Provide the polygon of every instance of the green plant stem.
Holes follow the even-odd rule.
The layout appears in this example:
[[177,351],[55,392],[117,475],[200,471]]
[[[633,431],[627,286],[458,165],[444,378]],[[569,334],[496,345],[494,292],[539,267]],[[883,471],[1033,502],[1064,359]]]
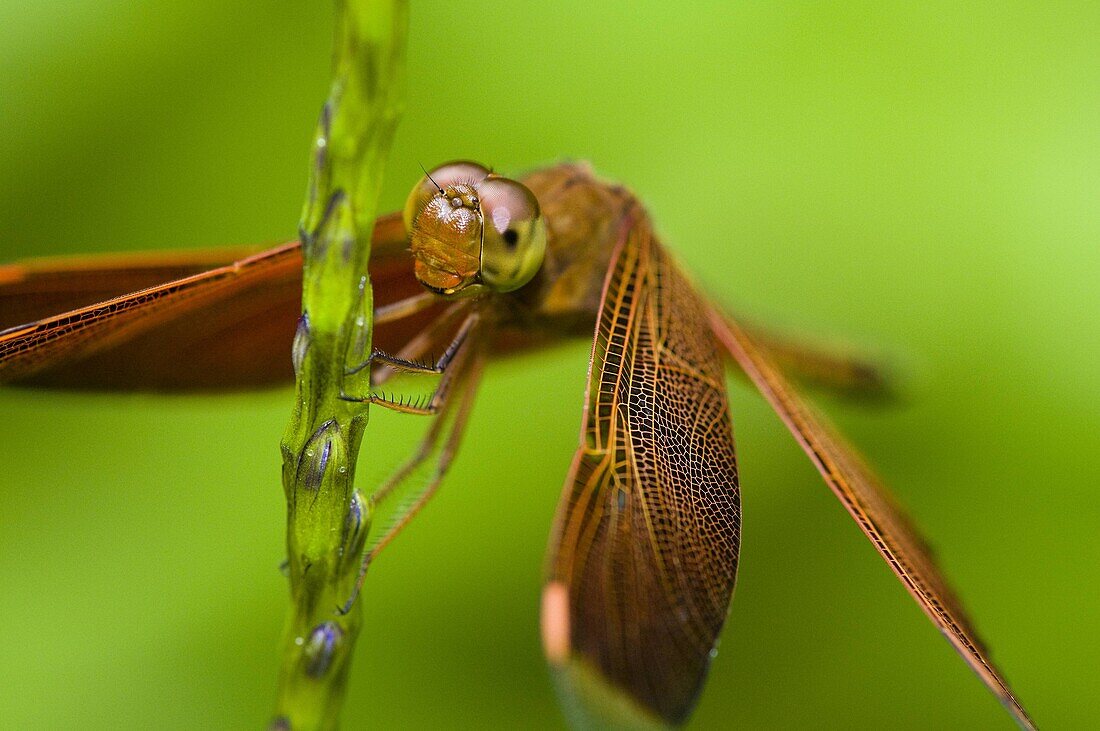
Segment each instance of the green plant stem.
[[298,731],[335,728],[348,677],[351,653],[362,622],[359,607],[341,611],[355,587],[362,544],[370,522],[368,503],[353,488],[354,469],[368,416],[367,404],[349,401],[344,396],[369,394],[369,368],[347,377],[348,369],[371,356],[373,301],[368,272],[371,236],[385,162],[403,106],[408,3],[398,0],[338,0],[332,86],[316,130],[310,181],[300,227],[304,259],[303,308],[293,352],[297,378],[295,409],[282,441],[282,477],[287,503],[287,549],[291,602],[285,634],[274,727]]

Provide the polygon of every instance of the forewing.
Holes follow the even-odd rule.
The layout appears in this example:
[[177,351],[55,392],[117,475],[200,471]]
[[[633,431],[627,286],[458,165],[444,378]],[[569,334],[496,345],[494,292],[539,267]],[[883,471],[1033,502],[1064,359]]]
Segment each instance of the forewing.
[[708,308],[708,318],[715,335],[780,416],[823,476],[826,482],[920,606],[979,676],[1001,701],[1023,728],[1034,728],[1030,719],[989,657],[959,601],[936,564],[927,543],[859,455],[838,436],[834,429],[795,392],[766,349],[735,322],[712,308]]
[[543,601],[543,642],[573,713],[621,722],[625,717],[675,724],[687,718],[701,687],[731,599],[738,558],[741,516],[737,473],[722,358],[707,325],[705,307],[653,237],[648,220],[636,211],[626,223],[605,284],[593,350],[581,443],[563,491],[550,544]]
[[232,247],[200,251],[175,251],[59,256],[26,260],[0,265],[0,329],[31,322],[209,271],[262,252],[266,247]]
[[[255,387],[292,382],[293,376],[289,353],[300,309],[302,255],[296,242],[249,255],[244,250],[156,255],[147,254],[48,260],[0,267],[0,327],[10,328],[0,333],[0,382],[62,387],[161,390],[197,390]],[[413,276],[401,218],[390,215],[376,223],[370,268],[376,303],[381,305],[421,291]],[[402,321],[377,328],[374,340],[379,346],[397,348],[436,314],[434,309]]]
[[[285,294],[300,267],[300,257],[296,247],[288,244],[226,265],[57,314],[0,333],[0,380],[33,382],[37,373],[48,384],[77,386],[103,378],[108,386],[137,377],[152,388],[162,385],[164,373],[195,368],[197,378],[221,377],[224,373],[208,372],[206,355],[224,345],[212,337],[208,341],[198,335],[223,335],[227,321],[244,323],[243,330],[253,337],[266,334],[271,320],[265,317],[272,301],[269,293]],[[126,346],[138,343],[142,334],[157,333],[157,343],[126,354]],[[202,328],[195,319],[188,323],[187,317],[202,318]]]

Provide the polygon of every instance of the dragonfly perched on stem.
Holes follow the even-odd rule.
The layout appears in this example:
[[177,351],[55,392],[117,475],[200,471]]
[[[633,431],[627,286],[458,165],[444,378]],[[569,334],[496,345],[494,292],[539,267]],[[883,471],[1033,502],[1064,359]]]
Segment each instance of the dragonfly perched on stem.
[[[455,161],[427,173],[411,192],[404,212],[378,219],[369,271],[376,294],[374,348],[355,371],[369,370],[369,392],[342,394],[343,399],[434,418],[414,455],[370,495],[374,523],[361,551],[359,584],[374,558],[434,495],[456,455],[486,359],[587,335],[593,342],[580,444],[565,483],[549,544],[542,604],[542,642],[570,717],[580,723],[596,719],[634,725],[681,723],[688,717],[701,690],[732,596],[740,547],[739,484],[725,382],[727,364],[751,381],[777,412],[856,523],[929,618],[1024,729],[1034,726],[987,652],[920,534],[856,452],[798,394],[791,381],[803,379],[841,390],[874,391],[885,383],[873,366],[777,338],[766,330],[747,326],[700,291],[661,244],[643,206],[627,189],[600,180],[584,164],[559,164],[511,181],[475,163]],[[0,333],[0,383],[86,388],[190,390],[270,385],[290,380],[289,351],[299,307],[300,249],[293,243],[243,257],[226,253],[31,261],[0,267],[0,311],[8,328]],[[395,374],[438,376],[438,385],[427,398],[410,400],[385,388]]]

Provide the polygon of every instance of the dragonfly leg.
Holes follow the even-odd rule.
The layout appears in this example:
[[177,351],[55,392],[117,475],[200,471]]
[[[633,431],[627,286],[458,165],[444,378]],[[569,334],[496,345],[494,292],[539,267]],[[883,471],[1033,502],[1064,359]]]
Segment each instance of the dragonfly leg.
[[377,325],[397,321],[416,314],[430,307],[439,301],[438,296],[428,291],[420,293],[389,304],[377,307],[374,312],[374,324]]
[[[457,302],[445,310],[433,323],[407,342],[394,358],[420,366],[425,353],[441,339],[443,333],[462,315],[466,314],[470,306],[470,302]],[[377,385],[392,376],[399,369],[385,362],[381,363],[389,367],[372,374],[372,385]],[[346,370],[345,375],[352,375],[371,367],[375,362],[376,356],[380,351],[376,349],[366,360]],[[395,303],[389,307],[399,307],[410,300],[418,299],[420,295]],[[381,313],[387,308],[379,308],[375,313]],[[416,313],[408,312],[403,316]],[[376,319],[375,324],[382,324]]]
[[[375,349],[370,361],[356,369],[359,370],[375,361],[391,370],[416,374],[437,375],[443,376],[436,391],[427,399],[427,403],[415,398],[408,400],[372,390],[370,394],[364,396],[342,395],[343,400],[358,402],[367,402],[399,412],[420,415],[433,415],[437,413],[441,402],[453,379],[449,375],[449,369],[462,353],[468,350],[469,337],[479,321],[478,314],[469,315],[462,323],[441,357],[430,364],[418,361],[433,340],[430,333],[425,337],[415,338],[417,342],[408,344],[398,355],[394,356]],[[372,385],[377,386],[389,378],[372,378]]]
[[[452,376],[453,387],[441,388],[436,394],[438,414],[412,456],[396,469],[371,497],[372,512],[377,513],[388,508],[385,522],[381,526],[377,538],[369,541],[362,554],[357,581],[350,597],[338,611],[348,613],[357,598],[370,565],[378,553],[405,527],[436,493],[458,450],[473,403],[484,362],[485,355],[476,345],[463,348],[443,377]],[[434,456],[434,465],[425,482],[418,485],[410,484],[419,472]]]
[[471,316],[464,321],[453,339],[440,358],[430,365],[403,357],[390,355],[380,350],[375,350],[372,355],[372,361],[381,363],[401,371],[426,374],[440,374],[444,372],[448,365],[465,343],[471,329],[476,321],[475,316]]
[[375,357],[383,363],[396,369],[413,373],[430,374],[442,374],[437,389],[424,403],[416,399],[410,400],[374,391],[364,399],[348,399],[351,400],[368,400],[372,404],[402,413],[418,415],[433,415],[438,414],[448,395],[453,383],[457,378],[455,374],[462,369],[455,367],[457,361],[465,357],[470,351],[470,336],[478,322],[478,315],[472,314],[463,323],[442,356],[431,365],[424,364],[376,352]]

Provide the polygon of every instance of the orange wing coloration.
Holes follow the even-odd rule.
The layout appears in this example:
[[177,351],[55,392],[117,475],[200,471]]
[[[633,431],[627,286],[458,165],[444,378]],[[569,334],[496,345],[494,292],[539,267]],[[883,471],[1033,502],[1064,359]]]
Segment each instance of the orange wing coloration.
[[718,345],[707,326],[705,307],[653,236],[649,221],[638,208],[629,215],[606,278],[593,349],[581,445],[564,488],[549,549],[542,618],[544,647],[572,714],[578,719],[593,711],[604,720],[632,723],[679,723],[688,716],[702,686],[733,591],[739,548],[741,515],[737,473],[723,362]]
[[826,421],[798,396],[767,350],[731,319],[709,306],[707,316],[714,334],[782,419],[823,476],[826,482],[923,610],[1024,729],[1035,729],[1033,723],[989,657],[958,600],[935,563],[928,545],[858,454],[839,437]]
[[[297,242],[249,255],[244,250],[201,253],[148,254],[49,260],[0,266],[0,327],[10,328],[0,332],[0,383],[92,389],[199,390],[258,387],[292,383],[293,377],[289,354],[301,303],[301,255]],[[414,277],[401,217],[392,214],[377,221],[370,265],[372,281],[381,294],[380,305],[421,291]],[[374,339],[382,347],[397,346],[427,325],[439,310],[435,308],[378,328]]]
[[[0,379],[41,385],[125,387],[117,384],[138,380],[146,388],[172,388],[182,371],[206,387],[213,387],[228,374],[205,366],[211,356],[217,363],[238,360],[239,366],[255,365],[261,372],[249,374],[257,379],[272,368],[271,362],[249,363],[247,346],[250,339],[271,340],[272,308],[286,303],[287,294],[300,278],[301,258],[296,244],[288,244],[229,264],[74,309],[0,333]],[[226,327],[241,322],[247,323],[240,331],[251,333],[251,338],[219,340]],[[226,347],[238,349],[236,359],[218,351]],[[286,320],[292,333],[297,314],[291,310]],[[72,290],[56,294],[59,299],[80,295]],[[27,284],[34,287],[38,278],[32,274]],[[156,340],[145,342],[142,336],[151,333]]]

